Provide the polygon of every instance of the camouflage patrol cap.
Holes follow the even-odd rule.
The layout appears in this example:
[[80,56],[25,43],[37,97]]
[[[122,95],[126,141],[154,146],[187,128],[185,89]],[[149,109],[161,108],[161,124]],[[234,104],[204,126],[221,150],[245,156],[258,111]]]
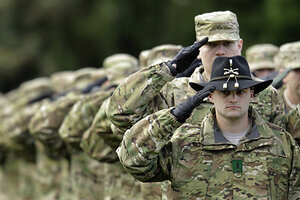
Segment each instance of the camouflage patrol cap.
[[132,65],[138,65],[138,60],[134,57],[128,54],[124,54],[120,53],[122,54],[115,54],[108,57],[104,59],[103,64],[103,68],[109,68],[116,65],[117,63],[126,62]]
[[53,88],[56,92],[64,92],[68,90],[72,89],[75,78],[75,72],[73,71],[62,71],[54,73],[50,76],[50,80]]
[[103,61],[105,66],[105,62],[109,65],[109,68],[105,68],[107,75],[108,80],[112,82],[114,84],[118,84],[120,83],[127,77],[131,74],[139,70],[138,61],[136,58],[130,55],[126,54],[115,54],[117,55],[113,55],[108,61]]
[[293,69],[297,69],[300,68],[300,41],[296,42],[294,42],[283,44],[281,47],[280,45],[279,51],[276,57],[275,56],[275,61],[276,65],[281,67]]
[[26,82],[22,83],[18,89],[18,93],[17,100],[15,103],[17,107],[25,105],[32,99],[37,97],[43,94],[52,92],[53,91],[51,83],[49,79],[45,77],[39,77],[41,78],[36,78]]
[[236,41],[240,39],[239,32],[239,26],[236,15],[233,13],[229,11],[216,11],[218,12],[203,13],[205,14],[197,15],[195,18],[195,22],[196,40],[199,41],[206,37],[210,38],[208,42],[221,41],[227,40],[230,41]]
[[151,49],[146,49],[148,50],[144,50],[140,52],[139,57],[139,64],[141,68],[147,67],[148,66],[147,63],[148,57]]
[[148,60],[147,62],[148,66],[153,65],[166,61],[173,59],[179,52],[183,47],[181,45],[165,44],[164,45],[160,45],[155,47],[151,49],[148,56]]
[[98,79],[98,77],[93,75],[99,70],[99,69],[91,67],[85,67],[87,68],[82,68],[75,71],[75,74],[73,88],[79,89],[83,89],[84,88],[89,84]]
[[246,59],[248,60],[249,66],[251,71],[262,69],[275,69],[274,56],[278,53],[279,49],[278,47],[272,44],[257,44],[250,47],[246,50]]

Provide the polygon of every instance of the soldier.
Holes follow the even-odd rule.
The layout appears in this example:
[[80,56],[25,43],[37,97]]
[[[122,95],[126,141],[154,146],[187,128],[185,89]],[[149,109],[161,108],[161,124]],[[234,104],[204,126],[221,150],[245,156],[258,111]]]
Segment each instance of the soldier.
[[[199,92],[186,101],[173,108],[161,110],[141,120],[125,133],[123,140],[117,152],[121,162],[132,175],[142,181],[155,181],[170,180],[172,185],[169,195],[169,199],[205,199],[209,198],[218,199],[295,199],[300,197],[300,162],[299,147],[290,135],[274,124],[264,121],[255,109],[249,106],[252,98],[271,84],[272,80],[262,81],[256,81],[252,79],[249,67],[245,58],[241,56],[227,57],[220,56],[216,58],[213,64],[210,81],[205,83],[191,83],[192,88]],[[197,112],[201,112],[198,107],[206,96],[215,104],[214,109],[206,115],[204,119],[198,117]]]
[[[36,78],[20,85],[20,87],[15,90],[18,94],[17,99],[11,104],[6,105],[8,108],[12,106],[11,113],[2,119],[1,132],[1,145],[5,146],[7,153],[7,161],[4,167],[5,173],[8,177],[6,179],[6,191],[12,199],[34,199],[36,194],[35,179],[36,155],[34,140],[28,131],[28,124],[31,118],[44,101],[37,101],[33,103],[30,103],[32,99],[35,99],[40,96],[47,94],[52,91],[50,82],[48,78]],[[14,186],[14,179],[18,184]],[[20,196],[18,198],[14,195]]]
[[286,130],[291,133],[296,141],[300,144],[300,42],[290,42],[292,43],[287,43],[281,46],[277,58],[276,56],[277,64],[280,65],[286,71],[289,73],[283,78],[283,87],[280,88],[279,93],[283,98],[285,107],[285,111],[287,118],[288,123],[287,124]]
[[249,63],[250,69],[253,74],[257,77],[263,79],[267,76],[271,74],[272,74],[274,78],[277,74],[277,72],[275,68],[274,58],[280,49],[275,45],[266,43],[267,44],[257,44],[250,47],[246,50],[246,58]]
[[[105,199],[104,195],[106,176],[110,176],[105,171],[105,164],[92,159],[80,149],[80,144],[84,132],[90,127],[96,114],[100,107],[107,98],[109,98],[118,83],[132,73],[138,71],[138,63],[137,59],[130,55],[126,54],[115,54],[105,59],[103,63],[103,73],[106,77],[106,81],[101,86],[96,89],[92,89],[87,93],[81,96],[81,97],[72,107],[64,119],[58,131],[60,136],[68,146],[69,151],[71,154],[71,179],[74,196],[72,199],[87,199],[92,200]],[[114,151],[109,150],[108,155],[98,159],[104,162],[114,162],[118,161]],[[112,159],[108,158],[112,152],[113,154]],[[118,188],[119,189],[118,193],[121,193],[122,189]],[[133,195],[140,195],[137,193]],[[91,141],[95,143],[97,141]]]
[[[116,127],[115,129],[123,133],[138,121],[149,114],[159,110],[177,105],[189,97],[194,95],[195,91],[189,86],[189,82],[208,82],[211,72],[212,64],[215,58],[219,56],[227,56],[240,55],[243,42],[239,35],[239,26],[235,14],[229,11],[224,11],[201,14],[195,17],[195,24],[197,43],[185,48],[173,59],[168,62],[163,62],[141,70],[127,78],[115,91],[109,101],[107,111],[107,116]],[[251,103],[259,112],[265,120],[272,122],[284,127],[283,112],[284,107],[282,99],[278,97],[277,91],[273,88],[269,87],[253,99]],[[201,60],[203,64],[195,70],[191,77],[175,78],[178,73],[184,72],[197,57]],[[202,110],[201,116],[204,117],[213,104],[208,101],[200,106]]]

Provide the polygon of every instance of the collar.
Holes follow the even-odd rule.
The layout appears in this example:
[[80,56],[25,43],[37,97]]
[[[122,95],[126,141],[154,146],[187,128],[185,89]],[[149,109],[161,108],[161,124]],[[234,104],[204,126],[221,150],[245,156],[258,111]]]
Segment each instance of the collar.
[[286,104],[286,105],[288,111],[296,108],[297,106],[297,104],[293,104],[289,99],[287,95],[287,90],[284,90],[283,94],[283,98]]
[[260,146],[271,145],[272,143],[273,133],[267,124],[258,114],[251,106],[249,110],[249,115],[252,119],[252,122],[249,131],[244,139],[241,140],[239,145],[237,146],[231,143],[222,135],[220,129],[216,126],[215,113],[214,108],[205,118],[202,123],[203,126],[201,132],[201,137],[202,141],[203,149],[210,150],[234,149],[249,150]]

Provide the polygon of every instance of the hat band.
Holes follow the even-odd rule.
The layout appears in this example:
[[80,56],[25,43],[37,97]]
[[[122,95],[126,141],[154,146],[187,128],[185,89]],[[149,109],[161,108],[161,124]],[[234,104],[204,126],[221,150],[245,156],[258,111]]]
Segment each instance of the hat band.
[[[224,79],[227,79],[231,76],[223,76],[219,77],[216,77],[211,79],[210,82],[212,81]],[[243,78],[251,80],[254,80],[248,76],[234,76],[237,78]]]

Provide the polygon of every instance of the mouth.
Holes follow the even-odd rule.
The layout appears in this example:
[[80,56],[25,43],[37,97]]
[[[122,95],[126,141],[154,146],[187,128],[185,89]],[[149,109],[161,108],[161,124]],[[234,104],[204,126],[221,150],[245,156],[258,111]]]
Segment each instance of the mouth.
[[226,108],[231,109],[240,109],[240,106],[236,105],[229,105],[227,106],[226,107]]

